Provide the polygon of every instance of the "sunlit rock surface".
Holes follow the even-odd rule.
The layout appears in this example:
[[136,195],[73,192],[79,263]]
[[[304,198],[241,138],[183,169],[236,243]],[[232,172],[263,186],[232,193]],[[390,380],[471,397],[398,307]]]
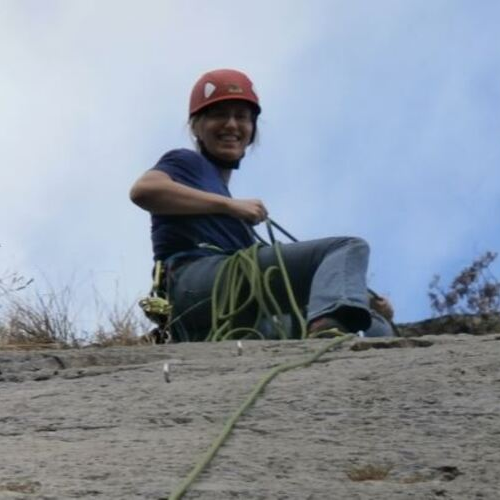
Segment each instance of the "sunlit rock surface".
[[[421,499],[498,499],[500,468],[500,333],[483,335],[431,335],[372,341],[359,339],[323,356],[317,364],[278,375],[243,418],[213,461],[184,497],[188,499]],[[51,499],[91,498],[106,499],[164,499],[187,474],[255,384],[270,369],[283,361],[298,360],[324,345],[328,340],[274,342],[244,341],[241,357],[235,342],[72,350],[0,351],[0,499],[32,498]],[[163,363],[169,362],[171,383],[164,382]]]

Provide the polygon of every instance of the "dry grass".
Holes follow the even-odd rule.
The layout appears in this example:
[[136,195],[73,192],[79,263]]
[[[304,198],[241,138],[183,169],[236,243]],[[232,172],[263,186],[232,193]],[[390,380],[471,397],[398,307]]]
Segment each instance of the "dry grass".
[[73,288],[69,286],[57,292],[50,287],[43,293],[31,290],[29,294],[19,294],[11,290],[3,295],[2,307],[0,311],[0,349],[59,348],[77,348],[90,343],[104,347],[116,345],[127,346],[145,343],[143,335],[151,329],[150,323],[143,315],[136,301],[131,305],[115,299],[115,305],[111,308],[106,305],[106,301],[96,293],[94,302],[97,315],[96,326],[89,331],[79,328],[82,319],[78,314],[83,314],[82,309],[75,306],[75,294]]
[[71,307],[72,293],[68,287],[58,293],[52,290],[44,294],[36,292],[29,298],[25,298],[9,295],[6,311],[3,318],[2,335],[4,343],[24,344],[33,343],[45,344],[58,343],[69,346],[78,346],[78,333],[71,314]]
[[363,481],[378,481],[385,480],[388,476],[393,467],[390,465],[376,465],[368,464],[363,466],[357,467],[353,467],[346,472],[346,473],[350,480],[358,482]]
[[99,325],[94,335],[94,342],[102,347],[122,345],[123,346],[137,345],[152,342],[143,334],[150,329],[148,321],[143,317],[137,315],[138,306],[135,301],[131,306],[124,306],[120,307],[116,305],[113,308],[107,315],[107,327]]

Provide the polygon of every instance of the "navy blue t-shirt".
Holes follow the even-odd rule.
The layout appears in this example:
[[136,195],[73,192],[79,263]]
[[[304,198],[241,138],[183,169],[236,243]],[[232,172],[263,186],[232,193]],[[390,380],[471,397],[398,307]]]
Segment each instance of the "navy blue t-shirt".
[[[254,239],[245,227],[241,220],[222,214],[176,215],[160,215],[152,214],[152,239],[154,256],[155,260],[164,260],[175,253],[189,251],[198,254],[199,244],[206,244],[213,245],[230,253],[250,246],[254,243]],[[175,181],[190,187],[224,196],[232,197],[216,166],[199,153],[186,149],[176,149],[165,154],[152,169],[167,173]]]

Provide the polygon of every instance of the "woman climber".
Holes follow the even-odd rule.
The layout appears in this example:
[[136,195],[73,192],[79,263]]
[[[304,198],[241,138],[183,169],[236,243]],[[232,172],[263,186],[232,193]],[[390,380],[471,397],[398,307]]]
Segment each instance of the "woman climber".
[[[228,187],[233,171],[238,169],[248,147],[253,143],[257,133],[257,123],[261,110],[259,99],[249,78],[238,70],[221,69],[206,73],[195,84],[191,93],[189,108],[189,122],[197,150],[175,149],[165,154],[154,167],[142,175],[131,188],[130,197],[134,203],[151,214],[154,260],[164,262],[168,272],[168,295],[173,306],[172,329],[174,340],[206,340],[212,324],[212,290],[221,266],[236,252],[251,247],[257,243],[250,227],[268,219],[267,208],[260,199],[238,199],[231,196]],[[393,336],[390,322],[394,313],[388,300],[368,294],[366,281],[369,247],[364,240],[354,237],[331,237],[316,240],[283,244],[279,247],[296,303],[305,311],[307,336],[326,331],[354,332],[363,331],[366,336]],[[269,281],[273,295],[283,313],[291,313],[289,293],[282,277],[276,272]],[[259,245],[255,255],[261,272],[279,264],[274,246]],[[255,315],[255,305],[239,313],[235,326],[247,325]],[[272,329],[267,328],[266,338],[272,337]]]

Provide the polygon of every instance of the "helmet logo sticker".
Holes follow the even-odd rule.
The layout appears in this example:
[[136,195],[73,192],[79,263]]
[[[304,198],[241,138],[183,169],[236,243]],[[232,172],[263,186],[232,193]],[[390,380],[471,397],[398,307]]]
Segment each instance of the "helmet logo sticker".
[[227,92],[233,94],[239,94],[243,93],[243,90],[239,85],[235,84],[228,84],[227,88]]
[[216,86],[210,82],[207,82],[204,87],[204,97],[207,99],[211,96],[216,89]]

